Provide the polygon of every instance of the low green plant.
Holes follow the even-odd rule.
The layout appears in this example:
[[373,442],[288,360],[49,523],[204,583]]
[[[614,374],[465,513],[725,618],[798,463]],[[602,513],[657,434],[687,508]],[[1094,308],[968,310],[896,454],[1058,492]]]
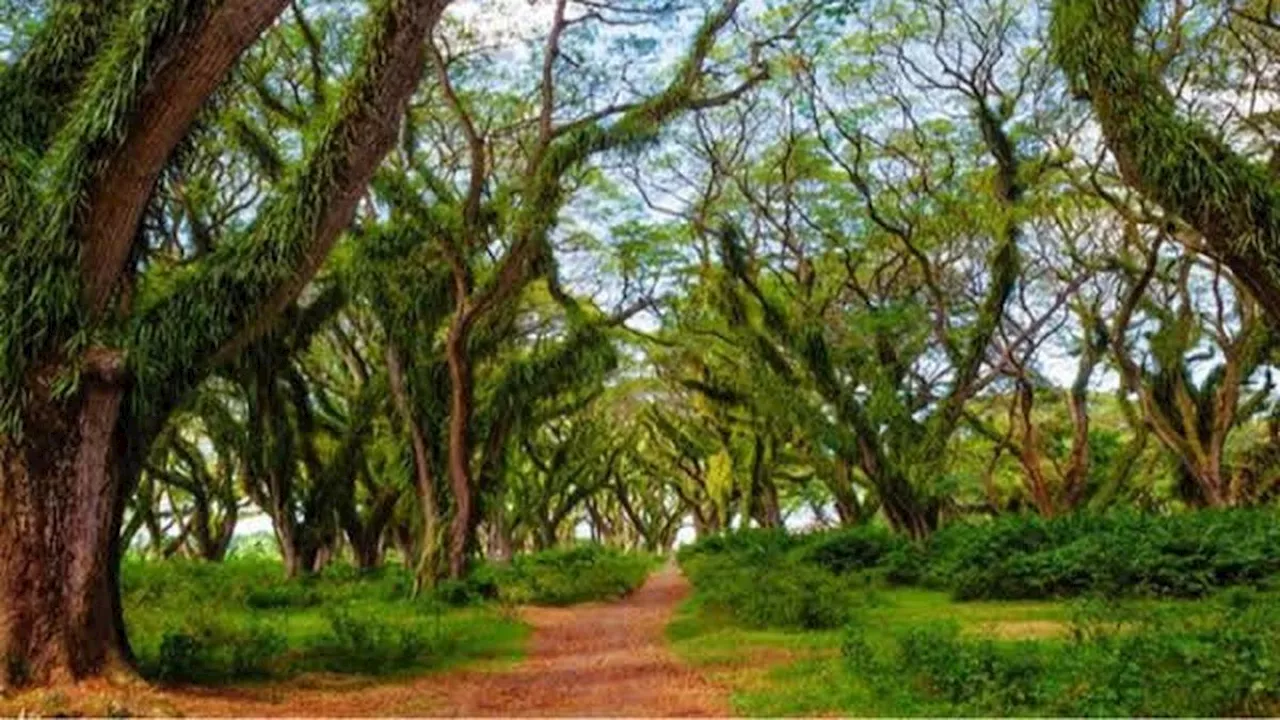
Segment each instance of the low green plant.
[[1193,612],[1174,605],[1152,614],[1108,601],[1083,603],[1078,609],[1067,640],[1005,640],[964,634],[955,622],[932,622],[900,630],[885,651],[867,639],[867,629],[854,623],[846,629],[842,649],[849,682],[869,685],[875,695],[892,703],[892,710],[931,715],[1202,716],[1268,714],[1278,707],[1280,692],[1280,603],[1246,594],[1231,594]]
[[257,679],[271,676],[282,668],[289,642],[283,634],[260,622],[241,624],[206,618],[163,632],[155,656],[142,656],[143,671],[163,682],[194,683],[211,683],[230,680]]
[[685,556],[683,567],[707,605],[726,613],[746,627],[763,628],[767,627],[813,629],[839,627],[848,619],[859,584],[822,568],[790,557],[785,553],[775,552],[768,558],[753,563],[738,555],[715,555]]
[[764,583],[786,594],[788,581],[773,576],[785,572],[820,591],[830,583],[814,570],[841,578],[868,579],[888,585],[917,585],[951,591],[958,600],[1003,600],[1065,598],[1098,595],[1118,597],[1201,597],[1226,587],[1266,587],[1280,572],[1280,516],[1272,509],[1230,509],[1163,515],[1125,511],[1102,514],[1075,514],[1046,519],[1033,515],[1016,515],[954,523],[919,543],[872,525],[799,535],[779,530],[747,530],[711,536],[680,550],[680,563],[699,590],[732,594],[732,589],[717,591],[714,586]]
[[315,670],[364,674],[386,674],[455,662],[471,657],[508,657],[518,653],[527,629],[514,617],[505,616],[498,607],[475,600],[466,607],[449,607],[433,593],[412,596],[413,574],[397,564],[367,572],[336,564],[315,576],[285,580],[279,559],[255,554],[232,557],[222,563],[128,558],[122,574],[126,619],[131,641],[143,675],[161,682],[212,684],[287,677]]
[[479,595],[492,591],[502,601],[514,604],[565,605],[581,602],[614,599],[628,594],[641,585],[654,566],[655,559],[649,555],[625,552],[591,543],[584,543],[570,548],[550,550],[518,556],[506,564],[485,564],[476,569],[469,581],[470,592]]
[[951,589],[959,599],[1025,599],[1089,595],[1199,597],[1222,587],[1264,584],[1280,571],[1280,518],[1273,510],[1204,510],[1171,515],[1118,512],[1101,515],[1082,514],[1043,519],[1037,516],[1007,516],[979,523],[958,523],[940,531],[929,540],[926,576],[932,584]]
[[311,646],[312,663],[320,669],[336,672],[375,674],[421,666],[429,662],[433,644],[428,631],[419,624],[393,624],[382,618],[361,615],[346,607],[326,608],[325,615],[330,631]]

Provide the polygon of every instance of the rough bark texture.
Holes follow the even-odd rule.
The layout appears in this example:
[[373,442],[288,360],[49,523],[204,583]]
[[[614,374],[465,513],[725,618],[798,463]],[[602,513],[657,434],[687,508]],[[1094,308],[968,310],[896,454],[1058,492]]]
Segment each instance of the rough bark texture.
[[166,62],[156,71],[139,103],[137,122],[101,172],[91,194],[83,241],[82,265],[84,303],[95,314],[103,312],[112,295],[112,291],[127,262],[141,216],[152,195],[155,183],[174,149],[182,141],[205,101],[221,84],[237,58],[287,6],[287,0],[229,0],[221,4],[194,33],[177,38]]
[[[118,590],[119,536],[128,472],[122,411],[128,392],[121,353],[92,351],[84,358],[48,357],[29,374],[21,437],[0,437],[0,681],[0,686],[67,682],[130,668]],[[92,317],[108,307],[135,238],[140,210],[150,198],[157,170],[185,135],[193,117],[241,51],[285,4],[279,0],[226,0],[193,35],[183,38],[168,61],[154,73],[116,153],[106,158],[84,214],[89,221],[76,232],[81,242],[82,301]],[[423,42],[448,0],[403,0],[392,5],[370,80],[360,90],[359,105],[342,119],[339,130],[349,142],[332,168],[323,211],[309,231],[305,255],[285,280],[273,286],[265,302],[254,303],[224,329],[230,333],[216,353],[205,346],[171,351],[183,381],[163,386],[170,397],[195,384],[216,362],[229,360],[269,329],[317,270],[338,236],[348,227],[356,205],[383,156],[394,143],[402,114],[422,75]],[[331,537],[304,543],[290,560],[297,569],[319,567],[330,554]],[[81,388],[72,400],[54,401],[49,386],[70,367],[82,367]],[[145,420],[149,427],[164,421],[159,409]],[[156,404],[167,410],[172,401]]]
[[89,676],[128,672],[131,658],[124,635],[118,600],[118,540],[122,507],[120,501],[122,445],[117,429],[124,392],[117,355],[105,358],[85,379],[81,392],[71,401],[59,404],[48,396],[51,373],[39,373],[33,384],[37,395],[27,414],[25,435],[0,443],[0,588],[0,688],[75,681]]

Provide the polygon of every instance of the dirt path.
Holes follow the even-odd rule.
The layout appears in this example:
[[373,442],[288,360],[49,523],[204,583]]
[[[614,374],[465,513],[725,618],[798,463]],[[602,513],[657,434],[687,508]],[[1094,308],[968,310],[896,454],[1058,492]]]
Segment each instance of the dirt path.
[[535,628],[526,659],[510,669],[487,671],[458,671],[429,675],[403,683],[373,685],[357,689],[297,689],[288,685],[261,689],[202,691],[170,695],[173,705],[187,715],[320,716],[426,715],[463,716],[721,716],[729,714],[726,691],[677,661],[666,646],[664,630],[678,602],[688,593],[688,584],[675,569],[665,569],[651,576],[642,588],[617,603],[580,605],[567,608],[527,608],[522,616]]

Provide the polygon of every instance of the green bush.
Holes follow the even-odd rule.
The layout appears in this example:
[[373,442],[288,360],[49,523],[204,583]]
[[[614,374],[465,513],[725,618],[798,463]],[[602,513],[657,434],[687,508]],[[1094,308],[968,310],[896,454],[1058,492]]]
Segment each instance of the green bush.
[[163,634],[154,660],[143,657],[143,669],[163,682],[181,682],[210,683],[269,677],[279,670],[288,647],[287,639],[279,632],[261,623],[237,624],[207,619]]
[[128,558],[123,566],[122,585],[130,640],[145,676],[167,683],[223,683],[268,677],[287,678],[301,672],[320,670],[366,674],[391,673],[468,656],[515,651],[525,631],[519,623],[483,606],[456,610],[446,607],[434,593],[412,597],[413,576],[398,564],[363,572],[340,563],[315,576],[285,580],[279,560],[259,555],[233,557],[222,563]]
[[770,627],[808,629],[839,628],[847,619],[855,601],[853,588],[838,576],[819,568],[792,561],[782,561],[769,567],[740,566],[721,561],[703,565],[699,573],[699,592],[709,606],[728,613],[741,625],[760,628]]
[[473,604],[488,599],[497,598],[497,588],[481,580],[474,580],[473,576],[463,580],[444,579],[438,582],[433,590],[434,597],[443,604],[453,607],[457,607]]
[[320,603],[320,597],[314,589],[300,583],[287,583],[282,582],[259,588],[248,589],[244,597],[246,606],[255,609],[264,609],[297,608],[312,607]]
[[1235,593],[1216,602],[1208,614],[1173,611],[1155,616],[1116,613],[1115,607],[1103,604],[1075,619],[1071,641],[1005,641],[963,636],[955,623],[928,624],[902,632],[889,650],[879,650],[866,640],[865,628],[853,623],[847,630],[841,651],[851,675],[897,703],[927,715],[1178,716],[1212,716],[1271,713],[1280,699],[1280,610],[1274,601],[1256,602],[1247,595]]
[[798,545],[797,558],[803,562],[812,564],[837,574],[867,570],[883,565],[891,554],[908,555],[911,544],[904,537],[892,534],[887,528],[865,525],[816,534]]
[[427,631],[413,624],[396,625],[381,618],[362,616],[348,607],[328,608],[325,614],[331,631],[311,647],[312,662],[317,668],[335,672],[374,674],[419,666],[428,661],[432,646]]
[[1077,596],[1087,594],[1197,597],[1227,586],[1260,584],[1280,572],[1280,520],[1272,510],[1205,511],[1165,516],[1127,512],[1099,515],[1072,515],[1047,520],[1034,516],[1007,516],[983,523],[957,524],[940,531],[929,542],[926,576],[933,584],[952,589],[959,599],[1024,599]]
[[[772,576],[777,573],[799,574],[797,580],[824,587],[812,568],[839,577],[866,576],[892,584],[922,585],[951,591],[957,599],[1033,599],[1086,596],[1200,597],[1225,587],[1267,585],[1280,571],[1280,518],[1274,510],[1221,510],[1162,515],[1127,512],[1073,515],[1047,519],[1032,515],[1007,515],[988,520],[956,523],[939,531],[923,543],[914,543],[881,527],[865,526],[801,535],[787,534],[780,530],[750,530],[711,536],[681,550],[678,559],[699,590],[726,583],[766,583],[784,593],[787,581]],[[733,575],[711,559],[729,559],[729,567],[768,569],[773,573]],[[714,583],[705,577],[708,568],[718,570]]]
[[690,558],[702,555],[716,556],[731,555],[760,558],[774,556],[804,544],[809,536],[791,534],[783,529],[768,529],[752,528],[731,532],[719,533],[701,538],[695,543],[681,547],[679,557],[681,564]]
[[709,607],[727,614],[744,626],[813,629],[839,627],[847,620],[859,588],[865,585],[861,578],[833,572],[832,567],[862,567],[862,563],[853,560],[867,555],[866,545],[861,538],[850,541],[851,534],[812,545],[805,536],[788,536],[778,531],[760,531],[756,530],[711,537],[682,549],[679,558],[684,572]]
[[925,692],[938,697],[966,712],[978,714],[1014,714],[1023,709],[1042,704],[1044,664],[1042,644],[1031,642],[1003,643],[988,639],[962,639],[958,623],[950,622],[927,624],[913,628],[901,639],[901,667],[913,669]]
[[564,549],[557,549],[517,556],[508,565],[486,564],[476,569],[469,582],[474,593],[482,594],[492,587],[501,600],[517,604],[564,605],[587,601],[614,599],[626,595],[641,585],[653,567],[654,558],[647,555],[623,552],[594,544],[587,543]]

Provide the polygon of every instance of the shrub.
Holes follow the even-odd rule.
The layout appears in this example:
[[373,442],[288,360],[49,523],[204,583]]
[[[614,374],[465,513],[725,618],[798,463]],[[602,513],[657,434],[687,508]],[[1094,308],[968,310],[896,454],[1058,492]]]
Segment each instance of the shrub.
[[[177,559],[160,561],[129,558],[124,565],[122,581],[130,639],[144,675],[166,683],[224,683],[265,677],[282,678],[306,671],[321,670],[367,674],[395,672],[466,655],[514,651],[522,631],[515,621],[482,609],[448,614],[435,594],[412,599],[412,573],[395,565],[364,572],[337,565],[316,576],[285,580],[280,562],[267,556],[232,557],[222,564]],[[466,646],[456,640],[467,636]]]
[[485,596],[485,584],[474,582],[469,578],[465,580],[444,579],[438,582],[433,590],[433,596],[440,602],[446,605],[455,607],[467,605],[496,596],[496,587],[491,595]]
[[813,564],[837,574],[870,569],[882,565],[892,553],[906,555],[911,544],[904,537],[894,535],[886,528],[864,525],[823,533],[816,534],[799,545],[798,556],[801,561]]
[[421,665],[429,661],[432,644],[423,628],[409,624],[399,625],[377,618],[363,617],[349,608],[339,607],[325,611],[331,632],[312,646],[313,664],[327,671],[374,674]]
[[1005,516],[985,523],[957,524],[938,532],[929,544],[926,577],[934,584],[951,588],[959,599],[1022,599],[1074,596],[1092,594],[1198,597],[1223,586],[1261,584],[1280,571],[1280,523],[1274,512],[1262,510],[1205,511],[1166,516],[1126,512],[1103,515],[1075,515],[1046,520],[1035,516]]
[[245,603],[249,608],[260,609],[302,608],[315,606],[321,602],[319,595],[314,590],[299,583],[285,583],[281,582],[264,587],[249,589],[245,594]]
[[1176,609],[1154,617],[1130,614],[1111,603],[1091,603],[1073,623],[1073,639],[1067,642],[1002,641],[964,636],[954,623],[936,623],[910,629],[898,636],[889,652],[880,652],[866,640],[864,627],[854,624],[847,627],[841,653],[851,674],[884,696],[901,698],[898,703],[932,715],[1211,716],[1270,713],[1280,696],[1280,610],[1274,602],[1260,602],[1246,594],[1232,594],[1215,603],[1207,614]]
[[652,556],[623,552],[593,544],[583,544],[565,549],[557,549],[518,556],[506,565],[486,564],[472,574],[471,585],[480,594],[488,587],[495,588],[497,596],[507,602],[523,604],[563,605],[587,601],[612,599],[626,595],[643,583],[654,563]]
[[988,639],[961,639],[959,626],[953,622],[927,624],[912,629],[901,639],[900,662],[903,668],[913,668],[926,693],[939,697],[967,713],[999,715],[1011,715],[1030,707],[1037,707],[1042,701],[1044,665],[1040,644],[1032,642],[1001,643]]
[[838,627],[846,621],[855,602],[855,583],[823,568],[789,556],[774,549],[772,555],[751,560],[741,555],[686,555],[683,563],[685,571],[708,606],[728,614],[736,621],[749,627],[767,627],[817,629]]
[[806,536],[794,535],[783,529],[765,529],[753,528],[724,533],[719,533],[701,538],[695,543],[682,547],[679,552],[679,559],[682,565],[688,559],[701,555],[732,555],[752,557],[765,557],[783,553],[805,543]]
[[241,626],[212,619],[167,631],[162,636],[153,666],[143,668],[162,682],[188,682],[211,683],[262,678],[272,675],[280,666],[288,646],[286,638],[279,632],[261,623],[253,623]]

